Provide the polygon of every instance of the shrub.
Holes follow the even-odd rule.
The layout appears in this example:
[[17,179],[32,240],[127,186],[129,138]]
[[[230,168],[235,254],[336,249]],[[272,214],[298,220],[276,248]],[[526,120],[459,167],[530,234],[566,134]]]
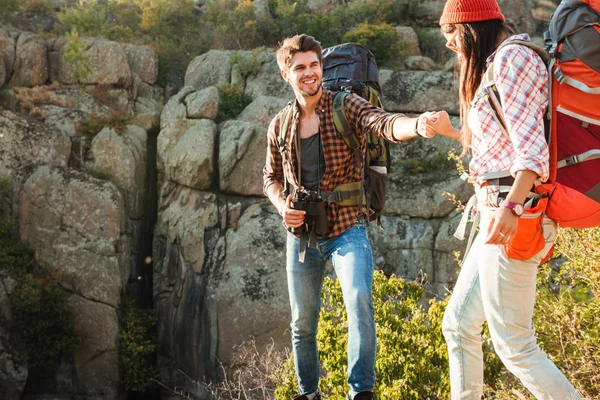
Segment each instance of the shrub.
[[261,39],[254,6],[251,0],[214,0],[207,3],[207,10],[204,18],[213,25],[215,32],[213,45],[217,48],[226,49],[250,49],[261,45],[263,41]]
[[13,88],[20,105],[24,111],[30,112],[30,114],[34,112],[38,105],[55,105],[60,107],[73,108],[75,104],[73,100],[68,98],[65,96],[56,94],[54,90],[61,88],[60,84],[54,83],[53,84],[44,86],[38,86],[30,88],[26,87],[15,87]]
[[383,23],[378,25],[364,24],[360,24],[357,28],[350,31],[344,36],[344,41],[357,43],[368,48],[374,55],[379,65],[391,65],[397,62],[399,58],[406,56],[406,45],[399,40],[396,30],[392,25]]
[[43,13],[47,12],[51,9],[51,5],[45,0],[22,0],[21,11],[28,13]]
[[252,54],[248,56],[244,56],[239,53],[234,52],[230,58],[230,62],[232,66],[236,68],[241,77],[245,79],[250,76],[258,73],[260,69],[261,65],[259,57],[264,48],[261,47],[254,50]]
[[60,22],[64,32],[69,33],[77,32],[83,36],[91,36],[102,37],[108,26],[108,9],[107,5],[96,1],[81,2],[72,7],[64,7],[57,13],[57,17]]
[[119,340],[119,347],[118,356],[120,369],[122,380],[126,390],[137,392],[147,392],[157,383],[158,371],[153,362],[154,357],[157,346],[157,341],[155,332],[157,319],[155,311],[151,309],[141,309],[136,306],[134,302],[130,302],[125,308]]
[[414,174],[432,172],[443,170],[448,170],[454,167],[455,163],[451,158],[450,160],[444,152],[437,152],[434,156],[425,158],[409,158],[396,161],[392,167],[394,171],[396,171],[411,175]]
[[71,33],[67,35],[67,45],[63,55],[63,61],[71,65],[72,69],[72,75],[78,83],[85,83],[88,75],[91,70],[89,63],[89,55],[84,52],[86,49],[86,45],[81,42],[77,28],[72,28]]
[[18,10],[20,5],[20,0],[0,0],[0,22],[3,22],[7,15],[10,13]]
[[219,107],[217,116],[215,121],[218,123],[235,118],[243,111],[245,107],[251,103],[252,99],[249,95],[245,94],[243,88],[237,85],[229,84],[227,85],[222,85],[218,86],[219,96]]
[[[427,311],[421,304],[423,289],[420,285],[404,281],[395,277],[386,277],[381,271],[376,271],[374,275],[373,291],[378,343],[376,370],[377,374],[376,391],[380,399],[441,399],[449,397],[448,360],[446,346],[441,329],[441,324],[446,301],[431,300]],[[327,278],[324,285],[323,296],[324,305],[321,315],[317,337],[320,351],[321,364],[326,374],[321,380],[320,387],[327,397],[340,398],[344,396],[348,389],[346,381],[346,356],[347,336],[343,333],[347,328],[347,323],[341,290],[337,282]],[[296,392],[294,372],[289,368],[286,376],[282,374],[275,398],[280,399],[289,398]],[[495,384],[500,370],[498,360],[492,352],[486,352],[485,357],[487,374],[485,379],[491,384]]]
[[87,166],[86,169],[92,176],[98,179],[108,181],[111,177],[111,173],[109,169],[102,168],[98,168],[91,166]]

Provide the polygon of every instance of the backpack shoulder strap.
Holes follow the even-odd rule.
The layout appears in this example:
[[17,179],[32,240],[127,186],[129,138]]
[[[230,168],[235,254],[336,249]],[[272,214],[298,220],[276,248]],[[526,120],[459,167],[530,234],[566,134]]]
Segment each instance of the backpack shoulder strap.
[[[339,92],[334,95],[332,108],[332,112],[335,126],[338,133],[338,137],[342,139],[352,151],[361,177],[359,198],[358,202],[359,206],[363,204],[364,188],[364,167],[357,134],[349,125],[345,109],[345,105],[346,97],[350,94],[347,92]],[[368,215],[369,205],[367,200],[366,212]]]
[[335,94],[333,101],[332,110],[334,124],[339,138],[343,140],[354,153],[357,158],[357,162],[361,161],[358,137],[354,131],[350,126],[347,117],[345,109],[345,105],[346,97],[350,94],[347,92],[339,92]]
[[[492,61],[486,70],[481,82],[479,90],[475,97],[474,102],[484,96],[487,96],[487,101],[492,111],[494,119],[495,119],[504,135],[506,135],[510,140],[505,119],[502,110],[501,100],[494,80],[494,63]],[[523,40],[514,40],[509,42],[501,44],[496,51],[497,52],[503,48],[512,45],[519,45],[527,47],[535,51],[546,65],[550,59],[548,53],[541,47],[529,41]]]
[[[279,149],[284,165],[288,160],[287,148],[286,141],[289,129],[292,116],[293,106],[293,101],[290,101],[285,108],[281,111],[280,118],[278,137],[278,145]],[[284,193],[286,196],[289,192],[289,187],[290,183],[287,176],[286,172],[286,168],[284,166]]]
[[284,147],[288,132],[291,120],[293,107],[291,100],[281,112],[279,128],[278,137],[278,141],[280,152]]

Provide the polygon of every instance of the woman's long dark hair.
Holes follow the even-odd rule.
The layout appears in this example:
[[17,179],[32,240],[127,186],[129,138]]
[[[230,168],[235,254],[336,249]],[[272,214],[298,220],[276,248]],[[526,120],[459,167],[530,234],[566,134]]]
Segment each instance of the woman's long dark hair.
[[463,154],[469,151],[471,143],[471,133],[469,129],[467,120],[472,101],[480,84],[486,69],[486,60],[498,46],[498,41],[502,33],[509,35],[513,34],[513,30],[501,20],[488,20],[480,22],[444,25],[441,29],[446,33],[453,33],[456,29],[460,46],[460,53],[458,67],[459,82],[460,114],[462,124],[461,133],[461,140],[463,147]]

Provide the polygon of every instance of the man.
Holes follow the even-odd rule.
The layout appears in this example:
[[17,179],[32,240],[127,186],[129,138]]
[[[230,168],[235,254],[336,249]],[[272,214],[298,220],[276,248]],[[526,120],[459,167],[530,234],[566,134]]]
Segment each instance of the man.
[[[367,235],[366,223],[368,210],[360,206],[356,205],[341,206],[333,202],[326,206],[326,229],[322,229],[315,246],[301,249],[301,238],[289,231],[287,235],[287,276],[292,318],[291,327],[293,351],[300,392],[296,400],[320,400],[321,396],[318,390],[319,364],[316,336],[320,305],[320,298],[326,260],[331,260],[340,281],[348,316],[348,381],[350,388],[347,400],[369,400],[374,398],[376,342],[372,295],[373,264],[371,247]],[[283,142],[279,144],[283,110],[274,118],[268,130],[268,145],[264,177],[264,191],[283,219],[283,225],[290,231],[307,230],[307,211],[291,207],[294,194],[307,192],[319,194],[332,191],[340,184],[361,181],[361,172],[354,158],[354,153],[337,134],[332,115],[333,93],[322,88],[322,46],[312,37],[304,34],[285,39],[277,52],[277,60],[283,79],[290,84],[295,94],[288,131]],[[365,133],[370,130],[393,142],[400,142],[417,136],[434,137],[434,131],[426,126],[424,116],[413,118],[385,112],[358,96],[351,94],[346,97],[344,108],[349,124],[357,132]],[[359,135],[361,153],[365,152],[365,134]],[[284,186],[292,190],[285,198]]]

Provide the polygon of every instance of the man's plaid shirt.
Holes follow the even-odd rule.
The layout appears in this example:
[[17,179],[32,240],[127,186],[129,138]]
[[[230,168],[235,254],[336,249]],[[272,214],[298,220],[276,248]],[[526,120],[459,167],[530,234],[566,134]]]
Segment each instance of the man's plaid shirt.
[[[342,139],[338,138],[332,112],[333,92],[324,90],[316,109],[320,119],[320,129],[326,166],[326,171],[320,183],[320,190],[330,192],[337,186],[341,184],[360,181],[360,173],[352,151]],[[268,130],[268,145],[265,166],[263,170],[264,191],[265,195],[268,187],[274,183],[284,184],[284,167],[289,180],[288,184],[292,187],[298,187],[297,175],[298,167],[298,162],[296,154],[296,136],[299,132],[299,119],[300,115],[298,104],[294,101],[292,114],[284,147],[284,154],[291,159],[291,163],[283,163],[283,159],[278,142],[281,112],[272,120]],[[351,94],[346,97],[345,110],[350,127],[364,134],[359,135],[361,154],[365,155],[365,134],[369,131],[376,132],[381,136],[390,141],[398,142],[393,136],[393,125],[395,120],[404,115],[388,113],[370,103],[357,95]],[[331,237],[339,235],[356,223],[361,213],[361,209],[357,206],[339,206],[333,203],[328,206],[327,214],[330,231],[327,237]]]

